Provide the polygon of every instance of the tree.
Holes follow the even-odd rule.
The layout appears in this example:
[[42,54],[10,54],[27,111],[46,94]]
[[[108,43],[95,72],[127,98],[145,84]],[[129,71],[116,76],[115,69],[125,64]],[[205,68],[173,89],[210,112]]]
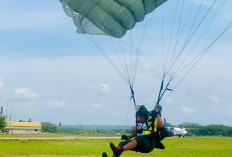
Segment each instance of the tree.
[[42,122],[42,130],[40,131],[44,132],[57,133],[59,129],[58,128],[55,124],[52,124],[48,122]]
[[58,126],[59,126],[59,129],[62,125],[61,121]]
[[32,119],[30,117],[29,120],[26,122],[32,122]]
[[0,116],[0,129],[3,133],[5,129],[5,128],[7,125],[6,119],[7,117],[6,116],[2,116],[1,118]]

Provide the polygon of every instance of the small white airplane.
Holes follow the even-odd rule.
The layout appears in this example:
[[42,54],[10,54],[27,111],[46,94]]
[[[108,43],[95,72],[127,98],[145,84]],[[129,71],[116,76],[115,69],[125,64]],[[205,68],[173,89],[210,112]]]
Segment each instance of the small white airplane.
[[182,128],[170,127],[167,126],[166,120],[164,117],[164,127],[168,130],[173,133],[173,137],[174,136],[184,137],[187,136],[187,132],[186,128]]
[[177,136],[182,137],[180,136],[184,137],[187,136],[187,130],[184,128],[170,128],[170,129],[174,134],[174,136]]

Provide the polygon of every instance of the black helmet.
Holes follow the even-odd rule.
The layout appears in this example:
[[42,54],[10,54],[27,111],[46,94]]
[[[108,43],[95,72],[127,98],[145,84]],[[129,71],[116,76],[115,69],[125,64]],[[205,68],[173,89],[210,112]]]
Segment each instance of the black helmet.
[[148,117],[148,111],[144,105],[141,105],[136,113],[137,116],[141,116],[145,118],[146,120]]

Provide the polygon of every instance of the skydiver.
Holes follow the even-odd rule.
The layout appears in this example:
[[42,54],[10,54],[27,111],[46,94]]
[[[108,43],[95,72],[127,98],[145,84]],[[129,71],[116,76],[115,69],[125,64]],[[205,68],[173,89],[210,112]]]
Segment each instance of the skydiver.
[[[140,106],[136,113],[136,130],[133,131],[131,135],[127,136],[126,135],[122,135],[121,139],[125,141],[120,142],[117,147],[112,143],[110,143],[110,146],[113,152],[113,157],[119,157],[122,153],[123,151],[127,151],[129,150],[143,153],[147,153],[151,152],[154,148],[160,149],[164,149],[165,148],[163,144],[161,142],[164,138],[168,136],[168,134],[166,130],[163,126],[163,122],[161,118],[161,114],[162,108],[160,105],[156,105],[155,109],[152,111],[148,112],[148,111],[144,105]],[[102,157],[108,157],[106,153],[104,152],[103,151]]]

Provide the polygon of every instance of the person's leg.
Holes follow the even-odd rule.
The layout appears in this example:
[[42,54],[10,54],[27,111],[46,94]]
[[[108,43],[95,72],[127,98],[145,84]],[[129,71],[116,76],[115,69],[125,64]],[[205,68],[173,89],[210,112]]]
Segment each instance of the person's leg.
[[119,157],[123,151],[132,150],[134,150],[135,149],[137,145],[137,141],[135,139],[131,141],[125,141],[120,143],[117,147],[112,143],[110,143],[110,146],[112,150],[115,157]]
[[135,140],[133,140],[127,144],[123,147],[123,151],[130,150],[134,149],[134,147],[135,149],[137,145],[137,141]]

